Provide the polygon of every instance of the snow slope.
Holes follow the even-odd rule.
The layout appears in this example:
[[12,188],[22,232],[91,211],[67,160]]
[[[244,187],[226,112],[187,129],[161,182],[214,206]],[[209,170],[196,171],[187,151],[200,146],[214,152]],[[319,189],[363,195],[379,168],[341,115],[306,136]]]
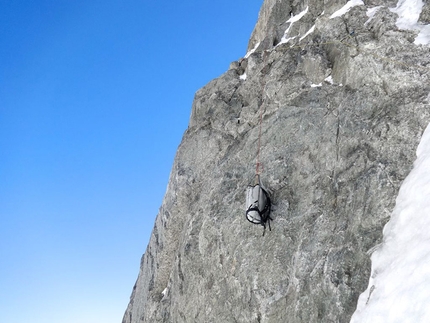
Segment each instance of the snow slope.
[[385,227],[383,233],[383,242],[372,255],[372,272],[367,290],[361,294],[356,311],[351,319],[351,323],[425,323],[430,322],[430,124],[426,130],[417,149],[417,157],[413,169],[401,186],[391,218]]
[[418,30],[419,33],[414,42],[417,45],[430,43],[430,25],[422,25],[418,23],[418,20],[422,10],[423,6],[423,0],[400,0],[395,8],[390,10],[400,15],[396,23],[396,24],[399,29],[410,30]]

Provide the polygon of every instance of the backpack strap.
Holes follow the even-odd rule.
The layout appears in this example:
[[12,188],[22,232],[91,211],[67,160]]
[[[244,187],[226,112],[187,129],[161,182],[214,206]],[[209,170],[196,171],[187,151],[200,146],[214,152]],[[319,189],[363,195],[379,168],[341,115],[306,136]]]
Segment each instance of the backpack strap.
[[[246,212],[246,217],[248,221],[254,224],[262,224],[263,220],[262,213],[259,209],[258,206],[255,206],[257,201],[256,202],[249,206]],[[259,218],[258,220],[257,218],[248,216],[248,214],[251,212],[255,212],[258,214]]]
[[265,194],[266,200],[266,204],[262,212],[261,212],[263,216],[262,215],[262,220],[263,220],[261,224],[262,224],[264,228],[263,232],[263,236],[265,235],[266,227],[266,221],[269,227],[269,231],[271,231],[271,228],[270,221],[274,221],[273,220],[270,215],[271,207],[271,201],[268,193],[262,188],[263,193]]

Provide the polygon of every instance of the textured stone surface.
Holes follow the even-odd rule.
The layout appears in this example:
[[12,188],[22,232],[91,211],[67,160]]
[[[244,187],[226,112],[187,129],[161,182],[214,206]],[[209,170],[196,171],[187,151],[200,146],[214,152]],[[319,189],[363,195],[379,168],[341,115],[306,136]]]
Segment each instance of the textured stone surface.
[[419,18],[419,22],[426,24],[429,24],[430,22],[430,3],[428,0],[424,0],[423,2],[424,4],[422,10],[422,11]]
[[[329,20],[329,16],[347,1],[309,1],[265,0],[250,42],[250,50],[259,42],[264,44],[246,59],[232,63],[229,70],[196,93],[189,125],[175,158],[166,195],[157,218],[123,322],[235,322],[294,323],[349,322],[360,293],[366,289],[370,270],[369,250],[381,241],[383,227],[392,211],[399,186],[411,168],[415,150],[424,129],[430,121],[430,47],[413,45],[415,32],[399,31],[395,25],[396,15],[386,8],[380,9],[371,21],[367,23],[366,6],[355,7],[342,17]],[[263,118],[261,159],[264,165],[263,182],[273,195],[272,230],[262,237],[262,227],[249,224],[244,216],[245,188],[253,179],[257,149],[259,108],[264,110]],[[307,5],[310,11],[289,31],[289,37],[297,36],[292,42],[275,46],[289,24],[282,25],[291,13],[303,12]],[[365,2],[369,6],[393,4],[377,0]],[[314,24],[314,32],[300,40]],[[239,78],[246,73],[246,80]]]

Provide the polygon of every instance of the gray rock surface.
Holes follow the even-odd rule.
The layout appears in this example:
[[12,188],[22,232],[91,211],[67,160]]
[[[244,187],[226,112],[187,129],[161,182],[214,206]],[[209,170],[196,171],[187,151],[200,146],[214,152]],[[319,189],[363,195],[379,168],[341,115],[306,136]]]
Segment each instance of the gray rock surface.
[[429,24],[430,22],[430,2],[427,0],[423,0],[424,4],[422,10],[422,11],[419,18],[419,22],[426,24]]
[[[343,16],[331,19],[330,15],[344,5],[346,1],[265,0],[248,49],[253,49],[257,43],[262,44],[247,58],[231,64],[227,72],[198,91],[195,96],[189,126],[178,149],[166,194],[155,224],[149,244],[141,262],[140,272],[122,323],[153,322],[227,322],[295,323],[348,322],[355,309],[359,294],[366,289],[370,271],[370,250],[381,241],[383,227],[391,213],[400,184],[410,170],[415,157],[415,150],[423,131],[430,120],[430,47],[413,45],[416,32],[398,30],[395,24],[397,16],[387,8],[396,3],[381,0],[365,1],[366,5],[354,7]],[[254,177],[258,141],[260,108],[263,112],[261,160],[264,166],[262,181],[272,193],[272,231],[262,236],[262,227],[249,224],[245,218],[245,189]],[[290,28],[287,37],[297,37],[277,46],[289,24],[284,21],[307,8],[309,12]],[[366,8],[384,5],[369,22]],[[302,39],[314,25],[314,31]]]

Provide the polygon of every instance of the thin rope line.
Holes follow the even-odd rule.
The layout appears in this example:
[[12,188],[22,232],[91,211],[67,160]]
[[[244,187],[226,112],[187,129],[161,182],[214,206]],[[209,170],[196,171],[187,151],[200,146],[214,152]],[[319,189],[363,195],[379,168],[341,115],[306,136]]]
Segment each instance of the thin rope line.
[[260,121],[259,130],[258,147],[257,156],[256,169],[256,173],[257,175],[261,174],[262,170],[261,168],[262,168],[260,160],[261,142],[262,124],[262,119],[263,111],[262,107],[264,102],[264,99],[263,102],[260,107]]
[[[261,93],[261,98],[262,102],[259,108],[260,112],[259,123],[259,127],[258,146],[257,150],[256,171],[256,175],[258,176],[262,173],[263,169],[263,168],[262,164],[260,160],[261,146],[262,125],[263,117],[263,106],[265,101],[264,96],[264,90],[266,83],[267,82],[263,81]],[[265,57],[265,51],[263,51],[263,68],[259,71],[261,72],[264,67],[265,67],[267,55]],[[264,80],[264,75],[263,78]]]

